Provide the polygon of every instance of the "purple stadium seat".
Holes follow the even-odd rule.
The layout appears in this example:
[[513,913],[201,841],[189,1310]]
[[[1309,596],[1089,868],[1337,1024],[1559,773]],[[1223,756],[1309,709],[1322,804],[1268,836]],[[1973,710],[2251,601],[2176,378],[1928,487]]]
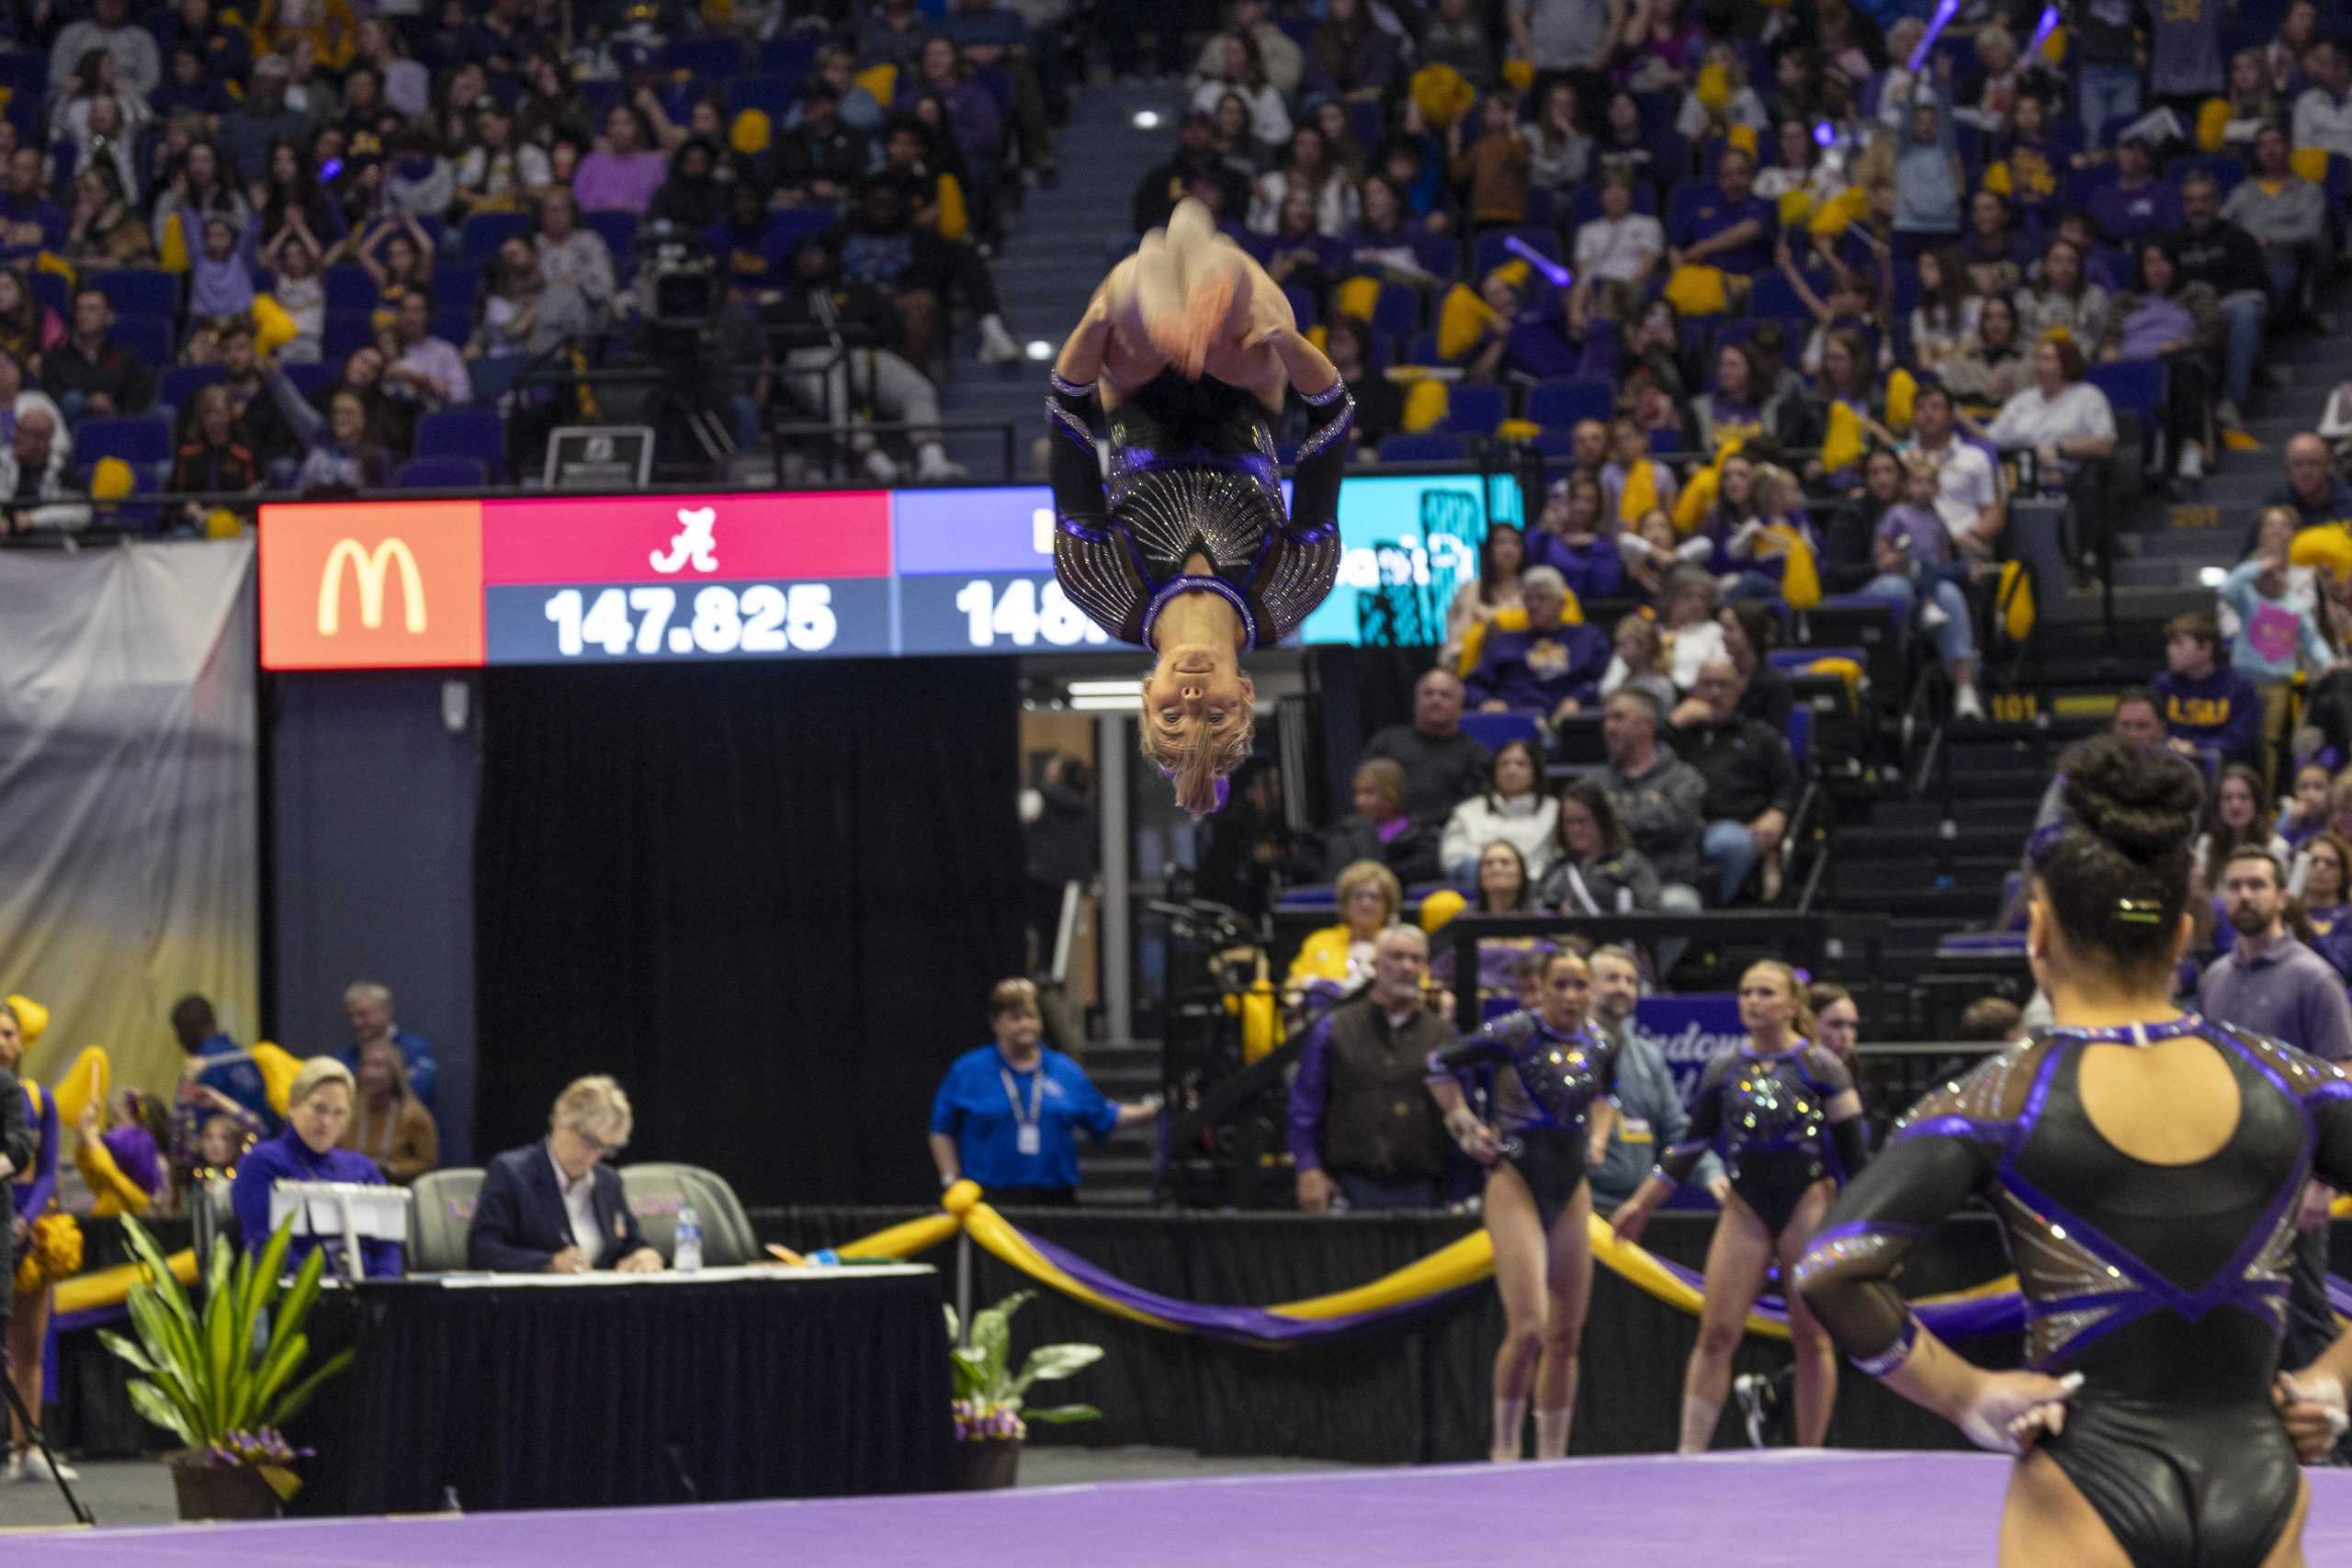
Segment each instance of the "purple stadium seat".
[[1506,389],[1500,387],[1456,382],[1448,389],[1448,411],[1439,431],[1460,435],[1486,435],[1493,433],[1509,412]]
[[78,465],[87,468],[105,457],[119,457],[137,469],[143,467],[152,469],[169,463],[173,454],[173,438],[170,424],[161,417],[148,416],[86,418],[74,431],[74,457]]
[[460,408],[425,415],[417,425],[415,450],[416,457],[464,457],[480,460],[493,478],[501,476],[503,466],[505,431],[503,421],[493,410],[483,408]]
[[1542,714],[1530,710],[1510,710],[1501,713],[1465,712],[1461,716],[1460,728],[1482,743],[1491,751],[1512,740],[1526,740],[1542,749]]
[[403,489],[449,490],[481,488],[487,483],[486,470],[481,461],[474,457],[446,456],[413,457],[401,464],[392,476],[393,487]]
[[1461,435],[1439,432],[1392,435],[1379,445],[1378,452],[1382,463],[1447,462],[1463,460],[1466,452],[1465,443]]
[[1613,390],[1607,381],[1564,378],[1555,378],[1539,383],[1530,390],[1525,407],[1525,418],[1546,429],[1566,429],[1583,419],[1610,420],[1613,410]]
[[158,402],[175,410],[184,410],[202,388],[224,380],[226,373],[225,367],[220,364],[169,367],[161,372],[158,389]]
[[119,317],[112,329],[113,335],[151,368],[159,369],[174,363],[177,359],[175,336],[173,321],[169,316],[131,315]]
[[95,288],[105,295],[118,316],[153,316],[169,320],[176,317],[179,310],[179,278],[175,275],[157,271],[121,269],[91,271],[84,276],[84,287]]
[[467,219],[461,231],[460,252],[465,260],[478,264],[492,257],[509,235],[527,232],[530,219],[520,213],[476,213]]

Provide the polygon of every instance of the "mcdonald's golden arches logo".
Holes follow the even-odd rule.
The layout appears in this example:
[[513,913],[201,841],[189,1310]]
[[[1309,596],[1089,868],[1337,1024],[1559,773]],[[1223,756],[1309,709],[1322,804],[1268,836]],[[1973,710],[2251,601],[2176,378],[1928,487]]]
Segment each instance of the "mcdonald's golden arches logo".
[[264,507],[259,533],[262,658],[265,668],[286,670],[470,667],[484,661],[481,502],[463,501],[293,504]]
[[406,632],[422,637],[428,629],[428,611],[424,584],[414,555],[406,542],[398,536],[383,539],[370,551],[348,536],[335,543],[322,571],[318,598],[318,631],[322,637],[335,637],[341,630],[342,584],[347,567],[357,581],[360,626],[371,631],[381,626],[388,572],[394,564],[399,567]]

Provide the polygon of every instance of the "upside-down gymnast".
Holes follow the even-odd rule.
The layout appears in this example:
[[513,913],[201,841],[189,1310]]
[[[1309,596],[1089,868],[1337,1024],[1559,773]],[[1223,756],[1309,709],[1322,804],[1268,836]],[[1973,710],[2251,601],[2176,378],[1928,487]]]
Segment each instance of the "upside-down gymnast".
[[[1287,636],[1330,592],[1340,558],[1337,506],[1353,401],[1328,358],[1301,334],[1283,288],[1216,229],[1204,205],[1190,198],[1108,276],[1059,354],[1048,402],[1057,577],[1067,595],[1107,633],[1157,653],[1145,682],[1140,749],[1174,784],[1178,805],[1198,816],[1222,806],[1227,776],[1250,752],[1255,692],[1238,656]],[[1311,427],[1298,452],[1292,504],[1285,513],[1272,429],[1293,389],[1306,401]],[[1108,494],[1089,420],[1098,394],[1109,425]]]
[[[1578,1350],[1591,1288],[1589,1168],[1604,1157],[1613,1117],[1616,1048],[1586,1027],[1591,975],[1583,957],[1564,950],[1544,961],[1534,1008],[1497,1018],[1463,1043],[1431,1057],[1430,1090],[1444,1114],[1446,1127],[1470,1156],[1487,1167],[1483,1210],[1507,1325],[1495,1362],[1490,1460],[1519,1460],[1531,1386],[1534,1393],[1537,1459],[1563,1458],[1568,1446],[1578,1373]],[[1465,1102],[1457,1073],[1493,1067],[1488,1122],[1481,1122]]]
[[[1711,1061],[1701,1081],[1686,1137],[1663,1154],[1657,1171],[1611,1217],[1618,1236],[1636,1241],[1653,1213],[1690,1173],[1702,1154],[1719,1143],[1731,1184],[1706,1257],[1701,1330],[1686,1367],[1678,1452],[1703,1452],[1712,1445],[1747,1320],[1776,1260],[1787,1279],[1843,1180],[1850,1180],[1865,1158],[1860,1103],[1849,1069],[1831,1049],[1809,1042],[1814,1025],[1795,971],[1777,959],[1750,964],[1739,982],[1738,1003],[1746,1042]],[[1816,1448],[1825,1441],[1837,1386],[1836,1349],[1803,1301],[1791,1297],[1788,1314],[1795,1359],[1796,1443]]]
[[[2171,1005],[2175,967],[2191,936],[2190,864],[2203,789],[2198,769],[2179,757],[2110,735],[2074,748],[2062,761],[2064,814],[2034,836],[2027,953],[2057,1025],[1922,1098],[1838,1204],[1799,1268],[1798,1288],[1856,1364],[1988,1448],[2022,1455],[2011,1472],[1998,1537],[2004,1568],[2290,1568],[2300,1563],[2307,1493],[2295,1461],[2327,1445],[2340,1426],[2352,1352],[2344,1337],[2301,1375],[2277,1375],[2299,1198],[2308,1177],[2339,1186],[2352,1179],[2352,1082],[2335,1066]],[[2003,1219],[2027,1305],[2027,1371],[1990,1372],[1972,1365],[1918,1324],[1892,1281],[1908,1248],[1972,1197],[1984,1197]]]

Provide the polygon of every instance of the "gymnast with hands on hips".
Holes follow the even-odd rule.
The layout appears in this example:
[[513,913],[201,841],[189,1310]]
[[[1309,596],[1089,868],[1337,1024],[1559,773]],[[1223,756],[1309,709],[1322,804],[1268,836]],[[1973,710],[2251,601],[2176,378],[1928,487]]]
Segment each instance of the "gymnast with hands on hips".
[[[2344,1337],[2301,1372],[2278,1373],[2298,1200],[2308,1178],[2340,1186],[2352,1179],[2352,1082],[2337,1066],[2173,1005],[2175,969],[2193,933],[2189,872],[2204,784],[2185,759],[2109,735],[2073,748],[2061,762],[2063,811],[2033,838],[2027,953],[2056,1025],[1923,1097],[1837,1204],[1797,1269],[1797,1288],[1855,1363],[1904,1396],[1950,1419],[1979,1446],[2017,1455],[2000,1522],[1998,1561],[2006,1568],[2295,1568],[2310,1498],[2296,1457],[2316,1457],[2341,1432],[2352,1345]],[[2003,1221],[2027,1305],[2026,1371],[1988,1372],[1947,1348],[1910,1313],[1893,1282],[1908,1250],[1973,1197],[1985,1200]]]
[[[1842,1182],[1851,1180],[1866,1158],[1860,1102],[1849,1068],[1833,1050],[1807,1039],[1815,1030],[1800,978],[1791,966],[1776,959],[1750,964],[1739,982],[1738,1003],[1746,1042],[1711,1060],[1701,1080],[1685,1137],[1662,1155],[1657,1170],[1612,1216],[1612,1229],[1622,1240],[1637,1241],[1651,1215],[1691,1173],[1703,1153],[1718,1145],[1731,1182],[1705,1260],[1701,1330],[1686,1368],[1678,1452],[1699,1453],[1710,1449],[1731,1381],[1732,1361],[1773,1264],[1791,1273]],[[1836,1348],[1802,1300],[1791,1298],[1787,1308],[1795,1359],[1796,1443],[1817,1448],[1825,1441],[1837,1386]]]
[[[1288,636],[1329,593],[1341,557],[1336,513],[1353,401],[1328,358],[1301,334],[1282,287],[1221,233],[1203,203],[1190,198],[1101,285],[1057,359],[1048,405],[1057,579],[1066,594],[1105,632],[1156,652],[1144,683],[1140,750],[1173,783],[1178,805],[1198,816],[1222,807],[1228,775],[1250,752],[1255,694],[1239,656]],[[1298,452],[1291,505],[1284,511],[1273,428],[1293,389],[1306,403],[1311,427]],[[1109,432],[1108,487],[1091,428],[1091,405],[1099,399]]]
[[[1494,1366],[1492,1461],[1517,1461],[1532,1387],[1538,1460],[1566,1457],[1577,1382],[1579,1346],[1591,1289],[1589,1169],[1604,1158],[1613,1121],[1616,1047],[1586,1026],[1592,976],[1583,957],[1565,950],[1544,960],[1534,1007],[1498,1018],[1457,1046],[1431,1056],[1430,1087],[1452,1134],[1468,1156],[1487,1168],[1483,1211],[1507,1325]],[[1458,1074],[1494,1067],[1487,1122],[1468,1107]]]

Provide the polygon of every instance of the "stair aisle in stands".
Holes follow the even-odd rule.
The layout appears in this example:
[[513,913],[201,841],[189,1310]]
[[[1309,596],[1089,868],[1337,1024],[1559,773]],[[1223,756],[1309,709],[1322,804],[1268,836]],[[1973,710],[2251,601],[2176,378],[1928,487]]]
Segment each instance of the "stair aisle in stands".
[[[2117,567],[2119,616],[2130,600],[2132,615],[2155,618],[2211,603],[2199,576],[2207,568],[2232,567],[2261,501],[2284,479],[2284,449],[2292,434],[2316,429],[2329,397],[2352,364],[2352,328],[2344,310],[2352,292],[2340,287],[2331,294],[2339,324],[2332,334],[2305,325],[2269,335],[2258,356],[2259,368],[2282,379],[2284,384],[2256,390],[2245,431],[2262,445],[2259,450],[2221,453],[2219,463],[2194,491],[2175,502],[2155,494],[2143,499],[2120,524],[2123,535]],[[2075,595],[2073,608],[2097,605],[2097,595]]]
[[[1175,142],[1172,100],[1149,90],[1095,84],[1077,94],[1070,119],[1057,133],[1060,184],[1029,190],[991,263],[1008,326],[1017,342],[1045,342],[1056,353],[1123,242],[1132,238],[1129,218],[1135,184],[1145,171],[1168,157]],[[1031,451],[1044,433],[1043,405],[1047,362],[1029,360],[1008,366],[985,366],[977,359],[978,337],[971,322],[959,314],[953,366],[940,389],[946,419],[1011,420],[1015,475],[1041,478]],[[992,430],[949,434],[949,452],[981,479],[1002,478],[1002,436]],[[1159,117],[1156,128],[1139,130],[1133,121],[1138,110],[1149,108]]]

